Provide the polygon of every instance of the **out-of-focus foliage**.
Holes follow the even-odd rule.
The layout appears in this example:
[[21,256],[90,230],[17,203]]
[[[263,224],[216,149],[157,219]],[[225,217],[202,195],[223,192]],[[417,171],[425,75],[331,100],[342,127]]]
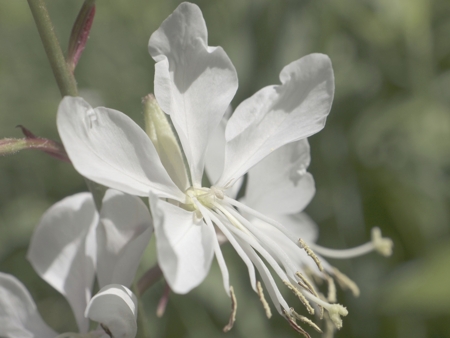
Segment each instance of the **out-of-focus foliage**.
[[[344,262],[332,262],[361,286],[361,296],[355,300],[350,294],[339,292],[338,299],[348,307],[350,313],[337,337],[450,337],[449,249],[445,248],[450,238],[450,2],[445,0],[201,0],[196,2],[202,9],[208,26],[210,44],[223,46],[237,68],[240,84],[234,106],[263,86],[278,82],[278,73],[284,65],[308,53],[317,52],[328,54],[333,62],[336,79],[335,101],[325,129],[311,139],[312,163],[310,169],[316,179],[317,195],[307,210],[320,226],[320,244],[334,248],[352,247],[368,240],[371,226],[378,226],[395,241],[394,255],[387,260],[374,254]],[[103,105],[123,111],[142,125],[140,98],[152,91],[153,62],[147,52],[148,37],[178,4],[176,0],[97,0],[97,12],[90,39],[76,71],[80,93],[94,105]],[[42,213],[53,203],[66,196],[86,189],[83,180],[70,166],[38,152],[28,151],[0,159],[0,271],[14,273],[30,290],[47,322],[58,330],[74,328],[73,317],[59,315],[69,308],[59,295],[38,278],[24,257],[29,238]],[[22,124],[38,136],[56,139],[55,116],[60,97],[26,1],[0,0],[0,137],[22,137],[15,125]],[[165,317],[157,319],[154,311],[164,285],[158,283],[145,297],[151,337],[219,337],[229,314],[229,301],[223,290],[217,266],[213,264],[210,276],[201,286],[186,296],[172,295]],[[231,249],[224,249],[238,301],[237,323],[227,337],[296,337],[295,333],[279,315],[267,320],[257,297],[251,290],[244,265]],[[71,27],[82,0],[46,0],[61,44],[66,48]],[[143,267],[156,261],[151,246]]]

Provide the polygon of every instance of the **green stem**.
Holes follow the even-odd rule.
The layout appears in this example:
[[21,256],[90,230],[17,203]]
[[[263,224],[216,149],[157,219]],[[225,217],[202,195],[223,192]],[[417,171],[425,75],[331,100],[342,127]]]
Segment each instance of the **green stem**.
[[63,96],[77,96],[78,92],[76,82],[74,77],[68,68],[64,56],[57,38],[45,4],[44,0],[28,0],[28,2],[42,41],[54,75],[61,94]]
[[[44,0],[27,0],[37,27],[45,50],[58,86],[61,94],[61,96],[78,96],[78,91],[75,78],[72,72],[70,71],[65,59],[61,48],[56,36],[53,25],[49,16]],[[93,197],[98,210],[100,210],[104,193],[106,189],[102,186],[85,178],[86,183]],[[93,0],[86,0],[87,2],[91,2]]]
[[132,288],[133,293],[137,296],[138,300],[138,307],[137,322],[138,330],[135,338],[146,338],[150,337],[147,324],[148,324],[143,302],[142,303],[142,298],[138,291],[136,284],[134,284]]

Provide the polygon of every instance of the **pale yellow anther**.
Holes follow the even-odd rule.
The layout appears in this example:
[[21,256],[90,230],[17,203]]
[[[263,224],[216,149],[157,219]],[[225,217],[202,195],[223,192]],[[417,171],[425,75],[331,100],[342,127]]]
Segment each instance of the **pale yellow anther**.
[[283,309],[283,312],[291,327],[299,333],[303,335],[303,336],[307,338],[311,338],[311,336],[301,327],[296,323],[296,319],[287,311]]
[[328,275],[326,275],[326,278],[328,286],[328,293],[327,298],[328,302],[333,303],[334,303],[337,301],[336,296],[336,287],[334,281],[332,277]]
[[323,333],[321,329],[312,321],[308,318],[299,314],[292,308],[291,309],[291,314],[294,318],[303,322],[309,325],[314,328],[317,332],[322,333]]
[[300,272],[296,272],[296,277],[299,278],[298,284],[309,292],[317,297],[318,297],[318,295],[310,281],[302,274]]
[[305,251],[314,261],[318,267],[320,271],[322,271],[324,270],[322,265],[319,259],[316,255],[303,240],[303,239],[300,238],[298,241],[301,248],[305,250]]
[[381,232],[380,228],[376,227],[374,228],[373,228],[371,233],[372,241],[374,248],[377,252],[383,256],[387,257],[392,255],[393,247],[393,242],[390,238],[384,237],[383,238]]
[[314,309],[310,304],[309,302],[302,293],[301,291],[300,291],[293,285],[288,281],[287,280],[283,280],[284,284],[296,295],[306,308],[309,314],[310,313],[312,315],[315,313]]
[[237,305],[237,301],[235,295],[234,290],[232,286],[230,286],[231,306],[231,312],[228,324],[223,328],[223,332],[227,332],[231,330],[234,324],[236,319]]
[[360,291],[359,288],[355,282],[353,281],[347,276],[341,272],[336,268],[333,267],[333,273],[338,283],[343,290],[349,289],[353,294],[356,298],[360,295]]
[[343,306],[339,304],[332,304],[327,310],[329,314],[329,316],[331,320],[334,324],[337,329],[340,329],[342,326],[342,321],[341,316],[347,316],[348,314],[348,310]]
[[270,307],[264,296],[263,289],[260,282],[258,280],[257,285],[257,292],[260,300],[262,304],[266,314],[267,318],[269,318],[270,319],[272,315]]

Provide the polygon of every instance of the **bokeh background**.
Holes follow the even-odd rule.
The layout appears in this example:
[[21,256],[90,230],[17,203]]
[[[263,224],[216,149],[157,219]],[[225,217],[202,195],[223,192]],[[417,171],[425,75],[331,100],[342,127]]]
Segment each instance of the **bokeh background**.
[[[320,227],[320,244],[334,248],[353,247],[369,240],[371,227],[378,226],[396,243],[393,256],[387,259],[374,254],[350,260],[330,262],[352,278],[361,288],[360,298],[339,290],[338,299],[348,307],[350,313],[337,337],[397,337],[401,338],[450,337],[450,39],[450,1],[442,0],[194,0],[202,8],[209,30],[209,44],[224,47],[237,69],[240,83],[234,106],[265,85],[278,83],[278,74],[284,65],[312,52],[328,53],[333,63],[336,81],[335,101],[325,129],[310,139],[312,158],[310,169],[316,180],[317,193],[307,211]],[[96,16],[88,45],[76,71],[80,93],[94,105],[105,105],[125,112],[142,126],[141,97],[153,91],[154,62],[147,53],[147,43],[150,35],[181,1],[172,0],[98,0]],[[0,159],[0,271],[14,274],[28,287],[46,321],[60,332],[76,329],[71,313],[64,299],[36,275],[25,257],[30,236],[41,215],[49,206],[66,196],[86,189],[83,180],[71,166],[35,151],[26,151]],[[54,122],[60,97],[26,1],[0,0],[0,137],[22,137],[15,125],[22,124],[39,136],[59,139]],[[257,297],[251,290],[245,267],[231,248],[225,246],[224,251],[238,300],[237,322],[231,332],[225,334],[220,330],[228,320],[230,305],[223,288],[215,261],[208,279],[187,296],[172,295],[164,318],[155,318],[156,305],[163,289],[161,281],[144,296],[150,337],[293,337],[298,336],[280,315],[267,320]],[[82,0],[46,0],[61,44],[65,50],[72,25]],[[143,260],[143,269],[155,263],[154,242]],[[285,290],[291,304],[298,302]]]

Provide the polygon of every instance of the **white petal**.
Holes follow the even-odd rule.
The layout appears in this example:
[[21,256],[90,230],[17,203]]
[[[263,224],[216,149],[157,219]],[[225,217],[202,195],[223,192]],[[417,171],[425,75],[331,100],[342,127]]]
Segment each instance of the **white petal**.
[[170,115],[178,134],[189,163],[194,186],[200,185],[203,171],[205,151],[211,134],[219,123],[234,95],[237,89],[238,83],[235,69],[225,52],[219,47],[208,47],[206,25],[201,12],[197,5],[183,2],[162,24],[158,30],[152,34],[149,43],[149,52],[157,63],[155,67],[155,95],[163,111]]
[[272,214],[268,216],[274,220],[280,222],[285,229],[286,227],[286,233],[292,241],[297,242],[300,238],[309,243],[313,243],[317,241],[319,233],[318,225],[305,213],[297,213],[299,214],[283,215],[278,215]]
[[89,233],[93,233],[98,222],[98,215],[95,210],[95,206],[90,193],[81,193],[66,198],[54,205],[45,212],[34,232],[31,240],[27,256],[36,272],[46,281],[58,291],[65,296],[71,306],[81,332],[87,332],[89,323],[83,315],[86,306],[91,296],[91,289],[93,284],[95,268],[95,256],[91,255],[97,249],[86,245],[86,239]]
[[[223,171],[225,155],[225,132],[226,124],[228,120],[227,115],[231,115],[231,107],[229,107],[226,112],[225,116],[212,134],[211,138],[209,142],[206,154],[205,163],[205,169],[211,184],[214,185],[220,177]],[[228,196],[234,199],[238,194],[241,188],[244,181],[242,176],[241,179],[237,180],[232,186],[228,186],[224,193]]]
[[137,300],[134,294],[127,288],[121,285],[115,284],[104,286],[93,298],[92,298],[86,309],[85,316],[90,319],[99,323],[109,330],[114,338],[135,338],[137,331],[137,325],[136,321],[137,315]]
[[0,272],[0,337],[15,338],[49,338],[56,337],[57,333],[52,330],[42,319],[32,298],[25,286],[13,276]]
[[226,131],[226,138],[227,142],[224,174],[219,181],[218,185],[223,186],[237,179],[243,175],[254,165],[271,152],[285,144],[311,136],[323,128],[327,116],[330,110],[334,92],[334,78],[330,60],[327,56],[320,54],[311,54],[291,63],[285,67],[280,74],[281,85],[267,86],[239,105],[230,119]]
[[175,185],[165,170],[152,143],[143,130],[126,115],[118,111],[102,107],[93,109],[83,98],[65,97],[60,103],[57,120],[58,130],[67,152],[75,168],[84,176],[96,182],[134,195],[147,196],[150,190],[160,196],[178,199],[185,197]]
[[129,287],[132,283],[143,253],[149,242],[153,229],[151,217],[148,209],[144,203],[137,197],[125,194],[115,190],[109,189],[106,193],[103,201],[101,213],[101,220],[97,229],[98,256],[97,261],[97,275],[100,289],[108,284],[120,284]]
[[157,243],[158,261],[161,268],[168,283],[173,291],[180,294],[184,294],[200,284],[206,276],[208,272],[213,258],[215,235],[202,220],[194,222],[194,213],[185,210],[179,207],[157,199],[155,195],[150,195],[150,203],[154,224]]
[[223,119],[212,134],[208,146],[206,154],[205,163],[205,169],[211,184],[214,184],[220,177],[223,171],[225,154],[225,131],[227,120]]
[[315,187],[313,177],[305,171],[310,162],[309,150],[309,146],[306,139],[288,144],[278,149],[269,155],[251,169],[248,174],[248,180],[246,189],[245,202],[248,206],[256,210],[265,214],[293,214],[302,211],[311,200],[315,192]]

